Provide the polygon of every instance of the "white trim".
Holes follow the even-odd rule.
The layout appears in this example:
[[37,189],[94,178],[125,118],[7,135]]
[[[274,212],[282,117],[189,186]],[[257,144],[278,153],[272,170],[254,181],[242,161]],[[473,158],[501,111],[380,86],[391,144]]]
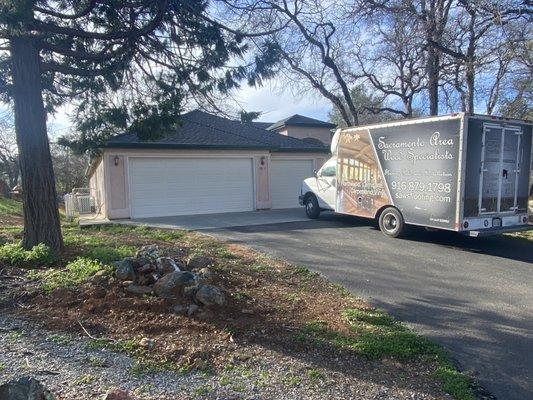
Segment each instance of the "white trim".
[[346,128],[342,129],[343,132],[351,132],[364,129],[372,129],[396,126],[410,125],[430,122],[437,121],[459,119],[464,117],[464,113],[453,114],[440,116],[424,117],[419,118],[402,120],[402,121],[373,124],[359,126]]
[[501,127],[501,145],[499,161],[500,166],[498,176],[498,189],[497,208],[497,212],[500,213],[501,211],[501,206],[502,184],[502,177],[503,157],[504,153],[505,137],[505,127]]
[[468,116],[464,115],[461,121],[460,130],[459,158],[458,162],[457,181],[457,193],[456,216],[456,227],[459,227],[464,216],[464,198],[466,179],[466,163],[468,148]]

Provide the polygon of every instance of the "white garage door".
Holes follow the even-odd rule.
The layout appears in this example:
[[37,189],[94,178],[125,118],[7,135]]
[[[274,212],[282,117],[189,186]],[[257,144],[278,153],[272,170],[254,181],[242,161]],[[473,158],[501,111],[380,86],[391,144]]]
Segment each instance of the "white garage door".
[[129,162],[130,186],[130,200],[132,217],[147,217],[244,211],[250,211],[254,209],[252,159],[227,158],[131,158]]
[[307,178],[313,176],[313,160],[280,160],[272,159],[271,164],[271,182],[272,204],[272,208],[276,209],[298,207],[298,198],[302,181]]

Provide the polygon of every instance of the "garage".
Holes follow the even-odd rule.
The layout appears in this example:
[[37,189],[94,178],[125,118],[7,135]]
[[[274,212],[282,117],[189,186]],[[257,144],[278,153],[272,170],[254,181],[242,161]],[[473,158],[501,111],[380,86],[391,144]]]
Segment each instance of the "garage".
[[298,198],[302,181],[307,178],[313,176],[314,163],[312,159],[272,159],[271,164],[271,182],[272,204],[273,209],[289,208],[298,207]]
[[247,211],[254,210],[254,194],[252,158],[129,158],[130,202],[132,218],[178,215]]
[[[298,207],[298,197],[301,181],[312,175],[314,166],[320,165],[328,157],[329,147],[316,138],[305,137],[308,126],[295,126],[292,134],[287,133],[287,120],[283,124],[283,134],[264,129],[263,125],[242,122],[195,110],[181,115],[179,125],[155,140],[144,140],[133,132],[119,134],[109,139],[92,161],[87,173],[90,194],[97,205],[97,214],[109,219],[143,218],[182,215],[195,215]],[[331,130],[330,123],[321,128],[321,135]],[[296,119],[298,124],[313,122],[302,118]],[[326,124],[316,120],[313,124]],[[304,137],[299,139],[291,134]]]

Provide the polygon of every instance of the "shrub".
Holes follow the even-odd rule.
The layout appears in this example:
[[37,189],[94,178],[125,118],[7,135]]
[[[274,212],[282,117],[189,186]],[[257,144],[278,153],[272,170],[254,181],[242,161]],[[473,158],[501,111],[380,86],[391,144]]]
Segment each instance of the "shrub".
[[103,264],[96,260],[85,258],[79,258],[71,262],[63,269],[51,269],[40,271],[34,271],[30,274],[30,278],[42,280],[41,287],[45,293],[49,293],[57,288],[71,288],[79,285],[85,282],[99,271],[103,271],[106,273],[111,274],[112,270],[111,266]]
[[8,243],[0,247],[0,262],[2,262],[14,266],[25,266],[29,267],[48,266],[52,264],[56,259],[55,255],[49,247],[42,243],[34,247],[30,250],[25,250],[20,243]]

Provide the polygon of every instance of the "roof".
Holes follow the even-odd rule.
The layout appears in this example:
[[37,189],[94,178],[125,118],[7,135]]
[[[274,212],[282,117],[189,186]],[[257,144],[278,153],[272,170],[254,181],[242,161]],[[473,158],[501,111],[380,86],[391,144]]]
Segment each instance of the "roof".
[[271,122],[262,122],[255,121],[251,122],[254,126],[259,127],[257,128],[267,129],[272,125],[275,123]]
[[155,148],[159,149],[166,148],[195,149],[226,149],[230,150],[241,149],[251,149],[290,152],[329,152],[329,147],[321,144],[311,143],[295,138],[286,136],[257,127],[254,123],[243,123],[214,115],[198,110],[183,114],[180,118],[181,124],[173,131],[159,139],[151,141],[141,141],[136,134],[121,134],[110,139],[104,147],[111,148]]
[[319,127],[327,128],[331,129],[336,128],[335,124],[296,114],[292,116],[281,120],[275,123],[268,127],[269,130],[275,130],[287,126],[296,126]]

